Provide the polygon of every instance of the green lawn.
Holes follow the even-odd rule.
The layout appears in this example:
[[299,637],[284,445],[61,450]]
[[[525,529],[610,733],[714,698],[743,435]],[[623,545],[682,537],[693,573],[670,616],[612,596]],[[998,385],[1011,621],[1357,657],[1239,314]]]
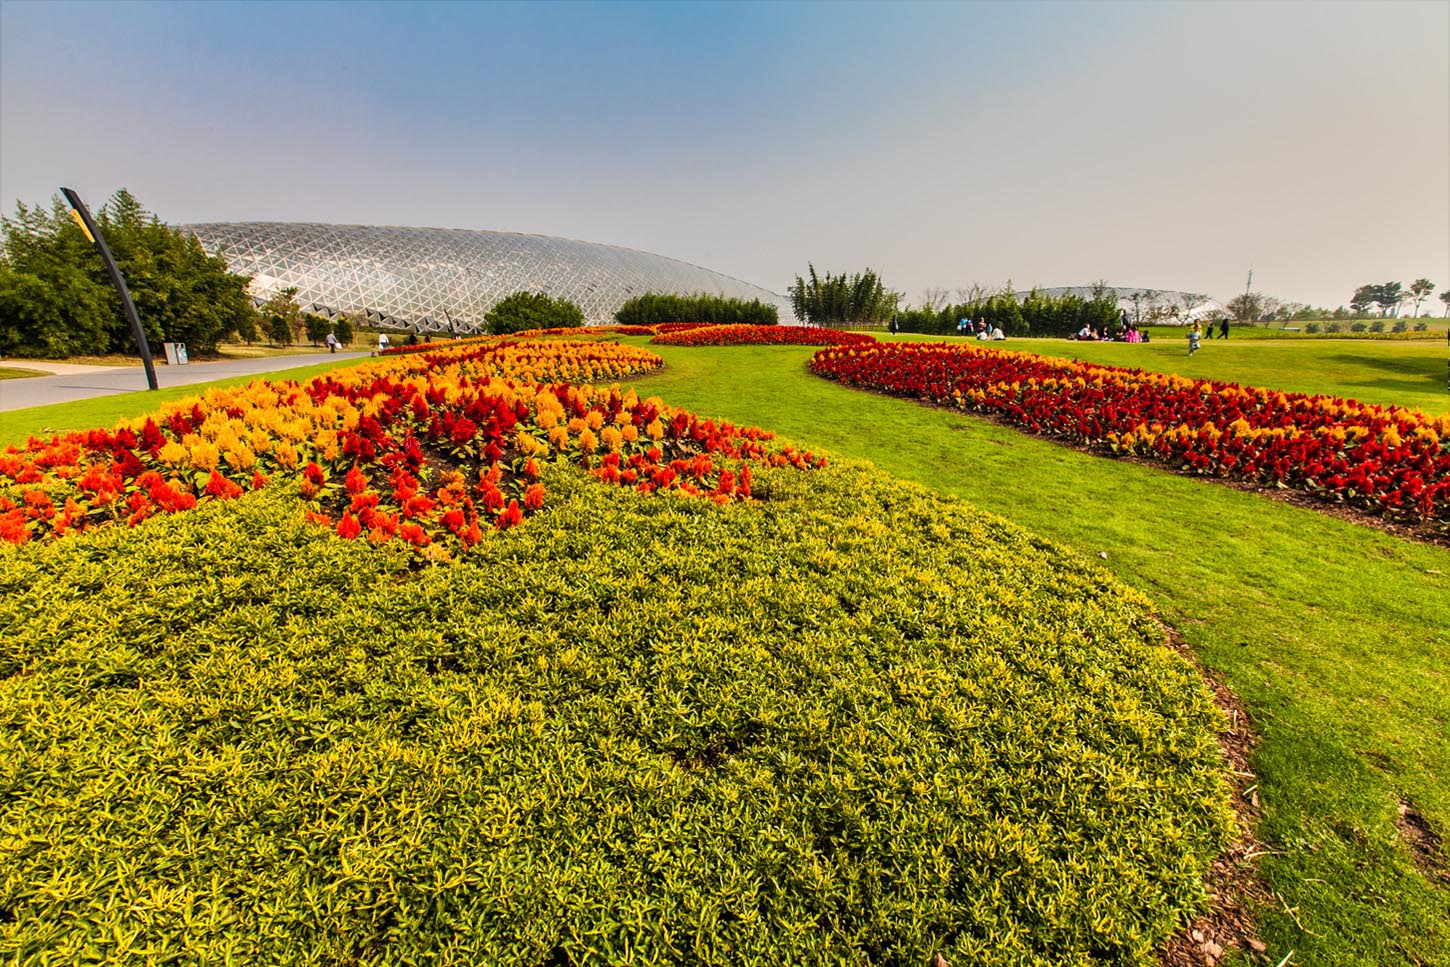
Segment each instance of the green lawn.
[[[1405,541],[1308,510],[1205,482],[1078,452],[962,414],[854,391],[806,374],[810,350],[791,347],[714,348],[652,347],[668,360],[664,373],[636,382],[639,389],[706,414],[767,427],[802,444],[872,461],[891,473],[996,512],[1108,566],[1128,583],[1150,593],[1164,617],[1248,705],[1261,741],[1254,759],[1265,816],[1259,835],[1274,853],[1261,859],[1261,873],[1277,900],[1260,918],[1267,951],[1257,962],[1276,964],[1292,950],[1294,965],[1450,964],[1450,890],[1415,870],[1394,826],[1401,801],[1420,809],[1443,835],[1450,824],[1450,551]],[[1007,345],[1268,386],[1450,411],[1445,396],[1425,381],[1444,378],[1444,349],[1415,343],[1229,340],[1186,360],[1183,347],[1163,341],[1141,346],[1015,340]],[[157,394],[135,394],[83,404],[63,417],[31,413],[26,419],[57,425],[102,425],[155,405]],[[5,413],[3,442],[22,438]]]
[[1312,511],[1205,482],[1078,452],[962,414],[847,389],[804,372],[810,349],[764,347],[701,349],[660,346],[668,369],[635,385],[698,412],[766,426],[807,445],[870,459],[893,474],[972,501],[1092,557],[1102,553],[1116,574],[1152,595],[1162,614],[1247,703],[1262,741],[1254,759],[1265,816],[1259,835],[1276,854],[1262,859],[1262,874],[1283,903],[1263,912],[1262,931],[1274,964],[1292,949],[1300,965],[1450,964],[1450,893],[1415,870],[1394,828],[1399,801],[1423,810],[1440,831],[1450,826],[1450,551],[1409,542]]
[[36,370],[16,367],[0,366],[0,379],[11,379],[24,378],[48,375],[45,371]]

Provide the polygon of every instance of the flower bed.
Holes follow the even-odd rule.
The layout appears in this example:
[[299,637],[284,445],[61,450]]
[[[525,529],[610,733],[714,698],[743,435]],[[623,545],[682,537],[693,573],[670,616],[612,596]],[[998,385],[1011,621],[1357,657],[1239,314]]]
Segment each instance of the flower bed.
[[817,327],[790,326],[719,325],[700,327],[682,331],[663,331],[650,342],[659,344],[693,346],[760,345],[854,345],[873,344],[877,342],[872,335]]
[[232,498],[282,479],[296,480],[313,519],[347,538],[401,539],[435,560],[477,543],[486,529],[511,527],[544,503],[537,461],[555,457],[582,465],[603,481],[648,492],[667,491],[722,501],[751,498],[751,463],[808,467],[823,462],[788,448],[766,451],[771,433],[703,420],[654,400],[585,385],[653,369],[660,359],[646,350],[591,342],[507,342],[444,348],[326,374],[305,384],[256,382],[243,388],[217,390],[163,407],[156,417],[28,444],[0,455],[0,538],[11,543],[72,533],[111,521],[134,525],[156,514],[186,510],[209,498]]
[[1450,525],[1450,417],[1432,417],[1416,411],[1105,366],[1054,360],[1029,354],[966,346],[905,343],[820,350],[811,361],[812,372],[844,383],[1005,417],[1029,430],[1125,454],[1151,458],[1178,469],[1274,487],[1291,487],[1327,500],[1347,503],[1396,521]]

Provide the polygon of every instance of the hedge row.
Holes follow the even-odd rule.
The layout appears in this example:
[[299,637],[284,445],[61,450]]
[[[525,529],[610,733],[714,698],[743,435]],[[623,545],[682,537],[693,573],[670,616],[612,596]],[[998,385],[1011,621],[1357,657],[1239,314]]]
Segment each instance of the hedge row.
[[615,321],[620,324],[634,326],[651,326],[672,321],[686,321],[719,324],[773,325],[778,323],[777,307],[754,300],[748,301],[700,293],[688,296],[669,294],[647,293],[627,300],[615,313]]

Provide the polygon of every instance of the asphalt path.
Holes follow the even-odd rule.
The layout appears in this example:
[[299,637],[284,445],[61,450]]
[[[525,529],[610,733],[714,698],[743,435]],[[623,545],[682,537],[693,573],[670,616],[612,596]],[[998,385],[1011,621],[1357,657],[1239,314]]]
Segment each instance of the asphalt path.
[[[0,411],[148,390],[143,367],[97,367],[67,366],[62,374],[0,380]],[[241,376],[261,376],[270,373],[335,360],[340,357],[367,358],[367,352],[348,351],[334,354],[326,352],[210,362],[193,362],[183,366],[170,366],[160,361],[155,367],[159,386],[163,388],[201,383]],[[6,360],[8,365],[39,369],[48,367],[44,361]]]

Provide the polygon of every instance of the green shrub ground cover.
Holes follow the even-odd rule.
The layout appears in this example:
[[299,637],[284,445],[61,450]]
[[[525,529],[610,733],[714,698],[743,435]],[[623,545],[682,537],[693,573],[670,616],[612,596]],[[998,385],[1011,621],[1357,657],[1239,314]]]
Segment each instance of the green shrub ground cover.
[[525,526],[496,535],[465,561],[409,573],[402,550],[343,541],[302,521],[294,494],[268,491],[143,524],[0,553],[0,959],[20,963],[480,963],[923,964],[939,949],[951,964],[1151,964],[1153,947],[1203,902],[1202,873],[1231,833],[1215,731],[1222,721],[1195,671],[1166,647],[1145,599],[1099,568],[998,518],[849,462],[811,473],[772,469],[756,477],[764,504],[726,506],[619,491],[562,468],[545,468],[552,502]]

